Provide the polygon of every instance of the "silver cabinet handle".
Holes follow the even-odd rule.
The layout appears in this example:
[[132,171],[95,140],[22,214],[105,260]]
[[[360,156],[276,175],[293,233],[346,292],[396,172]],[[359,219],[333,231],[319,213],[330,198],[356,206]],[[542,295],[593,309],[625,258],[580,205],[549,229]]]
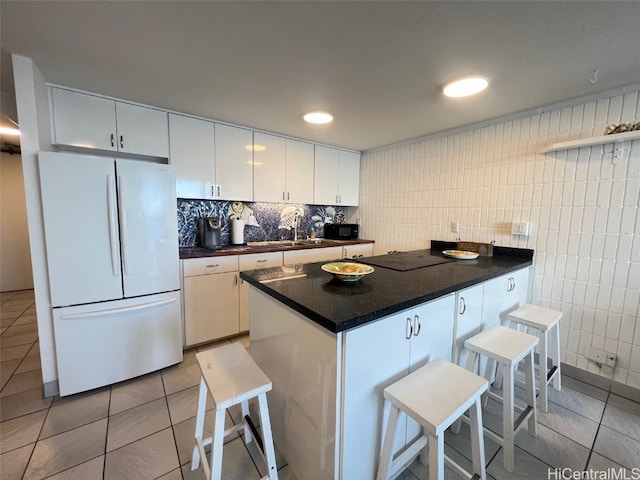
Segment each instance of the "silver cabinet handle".
[[213,185],[211,185],[211,197],[214,198],[215,198],[215,186]]
[[233,285],[236,286],[238,285],[238,275],[236,274],[234,274],[234,281]]
[[112,132],[110,135],[110,141],[111,147],[114,147],[114,135]]
[[464,297],[461,297],[460,300],[460,304],[461,308],[459,313],[461,314],[459,315],[464,315],[464,314],[466,310],[466,303]]
[[285,193],[283,190],[282,195],[282,199],[284,202],[285,198]]
[[291,193],[287,192],[287,200],[290,200],[290,194]]
[[413,334],[413,328],[412,324],[411,319],[410,317],[407,317],[406,334],[406,338],[407,340],[410,339]]
[[336,197],[336,203],[339,203],[338,196],[337,194]]
[[124,148],[124,144],[123,135],[120,135],[120,148]]
[[221,189],[220,185],[217,185],[217,198],[220,198],[221,194]]
[[219,264],[209,264],[211,265],[206,265],[206,268],[215,268],[219,267]]
[[421,326],[420,319],[418,315],[414,315],[414,325],[413,334],[414,336],[418,336],[420,332],[421,328]]
[[257,264],[258,262],[259,264],[267,262],[267,260],[265,259],[264,259],[257,260]]

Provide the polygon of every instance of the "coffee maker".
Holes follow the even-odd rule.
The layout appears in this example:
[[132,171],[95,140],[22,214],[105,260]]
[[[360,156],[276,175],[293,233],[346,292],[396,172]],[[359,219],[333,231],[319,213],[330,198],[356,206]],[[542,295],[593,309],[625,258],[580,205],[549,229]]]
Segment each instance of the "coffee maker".
[[221,222],[219,217],[200,217],[198,220],[198,228],[200,239],[200,246],[206,248],[213,248],[222,246],[221,237]]

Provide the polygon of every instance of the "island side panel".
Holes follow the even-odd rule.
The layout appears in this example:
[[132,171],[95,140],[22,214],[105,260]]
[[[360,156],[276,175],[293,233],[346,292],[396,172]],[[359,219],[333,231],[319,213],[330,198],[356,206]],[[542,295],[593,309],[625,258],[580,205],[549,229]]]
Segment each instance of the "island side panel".
[[336,470],[336,453],[339,447],[336,443],[336,413],[338,406],[337,372],[340,367],[341,336],[332,333],[252,286],[250,290],[251,313],[250,336],[250,353],[272,382],[274,388],[268,394],[268,399],[274,442],[287,461],[292,472],[298,478],[308,480],[332,480],[338,477]]

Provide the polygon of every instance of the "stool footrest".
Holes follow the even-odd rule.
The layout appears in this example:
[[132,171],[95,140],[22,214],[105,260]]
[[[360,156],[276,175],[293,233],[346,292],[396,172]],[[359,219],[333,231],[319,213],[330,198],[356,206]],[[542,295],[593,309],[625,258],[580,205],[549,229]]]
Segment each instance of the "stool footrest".
[[445,454],[444,459],[445,463],[452,468],[462,477],[467,478],[471,480],[478,479],[476,480],[481,480],[480,475],[476,474],[471,474],[461,466]]
[[552,379],[558,372],[559,371],[557,366],[555,365],[548,371],[547,376],[547,383],[549,383]]
[[533,413],[533,409],[532,406],[527,406],[514,422],[514,435],[519,429],[524,421],[525,420]]
[[392,461],[390,468],[390,478],[395,478],[395,476],[405,470],[420,453],[423,448],[428,444],[428,437],[424,434],[423,436],[414,441],[408,448]]
[[[249,416],[250,415],[245,415],[244,420],[249,427],[255,439],[258,446],[263,454],[264,456],[264,445],[261,437],[258,431],[253,422]],[[240,429],[242,429],[244,425],[239,425]]]

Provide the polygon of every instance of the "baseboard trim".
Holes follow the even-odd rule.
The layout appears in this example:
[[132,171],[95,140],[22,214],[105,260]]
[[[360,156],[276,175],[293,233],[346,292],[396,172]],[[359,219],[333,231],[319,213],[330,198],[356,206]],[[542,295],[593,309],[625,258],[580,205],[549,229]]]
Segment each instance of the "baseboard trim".
[[588,384],[620,396],[640,403],[640,389],[624,384],[568,364],[562,363],[561,368],[563,374]]

